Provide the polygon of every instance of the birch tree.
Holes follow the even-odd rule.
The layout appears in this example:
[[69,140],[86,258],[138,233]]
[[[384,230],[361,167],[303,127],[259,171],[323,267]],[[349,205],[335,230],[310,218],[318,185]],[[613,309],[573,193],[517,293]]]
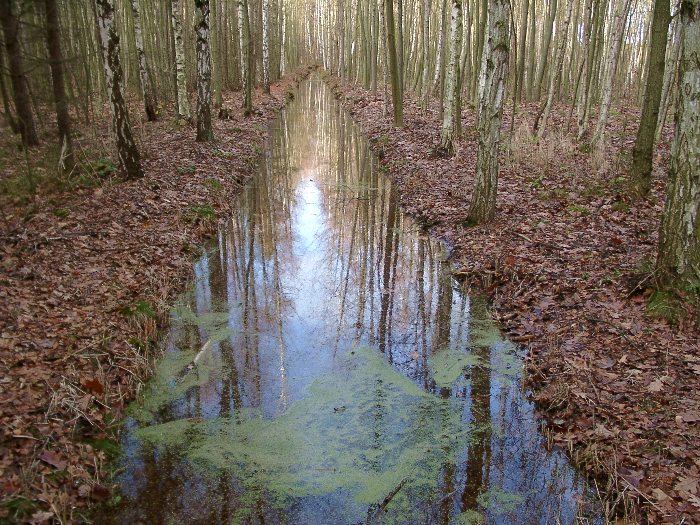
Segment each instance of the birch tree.
[[389,62],[391,81],[394,121],[394,125],[398,127],[403,127],[403,98],[401,77],[397,52],[397,47],[395,34],[396,28],[394,17],[393,0],[384,0],[385,4],[385,20],[386,28],[385,32],[387,41],[387,50]]
[[18,126],[22,139],[23,144],[28,147],[37,146],[39,142],[32,111],[27,78],[21,54],[19,30],[20,24],[19,18],[14,11],[12,0],[0,0],[0,22],[2,26],[7,55]]
[[664,77],[666,46],[670,21],[670,0],[655,0],[652,21],[651,37],[648,62],[647,63],[647,82],[639,129],[633,150],[632,176],[636,194],[642,196],[648,194],[651,188],[651,179],[655,133],[658,120]]
[[503,108],[506,96],[510,43],[510,0],[489,0],[488,5],[487,30],[481,69],[478,108],[480,116],[477,127],[478,133],[478,150],[474,189],[467,218],[468,224],[479,224],[493,220],[495,216],[499,166],[498,159]]
[[243,106],[245,114],[249,116],[252,112],[252,88],[251,63],[252,61],[250,29],[250,25],[247,0],[238,0],[238,20],[241,72],[243,82]]
[[457,90],[459,89],[459,84],[458,80],[459,72],[459,58],[461,53],[462,15],[462,4],[461,0],[451,0],[451,14],[449,58],[446,75],[446,83],[444,101],[443,119],[441,135],[441,147],[442,151],[449,155],[453,154],[454,150],[453,142],[455,133],[455,118],[460,118],[459,111],[461,109],[456,107]]
[[549,86],[547,92],[547,98],[543,108],[541,121],[535,125],[538,129],[537,138],[542,138],[545,133],[554,99],[555,92],[557,84],[562,68],[565,55],[567,39],[568,29],[571,19],[574,1],[568,0],[567,10],[563,26],[561,30],[560,40],[554,66],[551,71],[549,79]]
[[185,50],[182,32],[182,27],[181,0],[171,0],[171,15],[175,57],[176,77],[177,111],[179,118],[190,119],[191,114],[187,90],[185,67]]
[[269,13],[269,0],[262,0],[262,49],[263,71],[263,83],[265,93],[270,93],[270,46]]
[[102,49],[104,64],[104,71],[112,115],[112,126],[116,141],[119,168],[125,178],[130,179],[143,177],[143,173],[139,153],[132,134],[128,113],[122,90],[123,72],[120,60],[120,42],[114,18],[115,17],[114,0],[94,0],[97,14],[97,23]]
[[610,36],[610,42],[611,48],[605,66],[604,81],[601,93],[601,101],[599,113],[599,117],[592,140],[592,145],[595,146],[599,145],[604,135],[612,99],[612,93],[614,80],[626,27],[626,23],[631,6],[632,0],[623,0],[616,11],[615,18]]
[[210,11],[209,0],[195,0],[195,6],[197,11],[196,38],[197,90],[198,94],[197,111],[197,130],[196,141],[201,142],[211,141],[214,137],[211,118],[211,77],[212,73],[210,45]]
[[139,74],[144,105],[148,121],[153,121],[157,120],[157,105],[156,98],[144,49],[143,33],[141,19],[141,13],[140,0],[131,0],[132,14],[134,28],[136,53],[138,58]]
[[687,284],[700,282],[700,61],[697,54],[700,49],[700,0],[682,0],[679,13],[683,34],[680,62],[679,95],[676,117],[675,136],[672,146],[666,200],[661,222],[657,263],[657,271],[662,285],[680,288]]

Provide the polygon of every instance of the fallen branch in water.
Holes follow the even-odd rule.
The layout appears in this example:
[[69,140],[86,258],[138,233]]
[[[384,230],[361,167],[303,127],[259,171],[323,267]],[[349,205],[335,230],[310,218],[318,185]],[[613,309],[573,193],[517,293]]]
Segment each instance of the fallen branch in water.
[[385,510],[388,505],[392,500],[398,493],[406,483],[408,480],[408,478],[403,478],[397,486],[384,498],[380,504],[373,504],[369,506],[367,519],[365,523],[367,525],[371,525]]

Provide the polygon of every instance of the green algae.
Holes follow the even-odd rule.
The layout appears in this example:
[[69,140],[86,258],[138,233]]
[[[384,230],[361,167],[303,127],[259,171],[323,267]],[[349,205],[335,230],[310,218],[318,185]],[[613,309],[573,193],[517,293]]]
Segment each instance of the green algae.
[[431,356],[429,360],[429,367],[436,384],[439,387],[450,387],[456,382],[463,373],[465,368],[469,366],[475,366],[483,364],[481,359],[477,356],[471,353],[452,348],[445,348]]
[[426,392],[391,367],[374,349],[358,349],[349,356],[341,371],[318,379],[310,387],[306,397],[293,405],[286,413],[274,419],[266,419],[254,411],[240,411],[236,417],[199,422],[181,420],[139,429],[136,434],[143,442],[174,450],[205,475],[228,472],[253,493],[264,487],[268,503],[281,509],[296,498],[324,495],[342,491],[352,494],[355,504],[362,509],[380,501],[405,479],[405,485],[391,503],[394,510],[388,514],[401,521],[400,515],[407,511],[411,495],[424,498],[436,492],[441,466],[456,461],[456,454],[470,441],[471,427],[462,420],[463,403],[454,399],[442,399]]

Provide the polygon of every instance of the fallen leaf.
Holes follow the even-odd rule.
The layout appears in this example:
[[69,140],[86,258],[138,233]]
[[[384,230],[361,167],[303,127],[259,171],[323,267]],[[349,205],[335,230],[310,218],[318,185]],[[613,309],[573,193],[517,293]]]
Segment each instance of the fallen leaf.
[[669,497],[664,491],[658,488],[654,488],[653,490],[652,488],[652,492],[658,501],[663,501],[668,499]]
[[97,396],[100,396],[104,394],[104,388],[101,382],[95,378],[90,379],[82,381],[82,386],[87,390]]
[[648,391],[654,393],[661,392],[663,389],[664,385],[662,380],[661,379],[657,379],[648,385],[647,390]]
[[49,451],[44,451],[39,457],[39,459],[52,466],[59,470],[63,470],[67,467],[67,462],[61,459],[55,452]]
[[687,476],[680,479],[674,486],[675,491],[690,493],[695,495],[698,491],[698,477]]
[[29,521],[30,525],[38,525],[46,523],[50,523],[49,522],[54,515],[53,512],[45,511],[39,511],[34,513]]

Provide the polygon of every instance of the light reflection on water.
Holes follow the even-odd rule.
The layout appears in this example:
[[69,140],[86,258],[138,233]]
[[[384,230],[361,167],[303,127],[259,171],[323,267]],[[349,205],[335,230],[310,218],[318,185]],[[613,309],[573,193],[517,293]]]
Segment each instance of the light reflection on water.
[[[561,453],[546,451],[531,407],[520,390],[520,360],[513,345],[502,339],[480,300],[463,295],[451,278],[444,249],[400,211],[396,191],[382,174],[358,130],[320,81],[312,79],[301,86],[299,95],[273,127],[257,175],[238,200],[235,215],[219,230],[218,247],[195,263],[195,289],[175,311],[166,353],[142,403],[136,405],[125,430],[121,505],[105,519],[120,523],[554,523],[573,523],[585,502],[584,487]],[[377,513],[377,504],[399,487],[382,513]]]

